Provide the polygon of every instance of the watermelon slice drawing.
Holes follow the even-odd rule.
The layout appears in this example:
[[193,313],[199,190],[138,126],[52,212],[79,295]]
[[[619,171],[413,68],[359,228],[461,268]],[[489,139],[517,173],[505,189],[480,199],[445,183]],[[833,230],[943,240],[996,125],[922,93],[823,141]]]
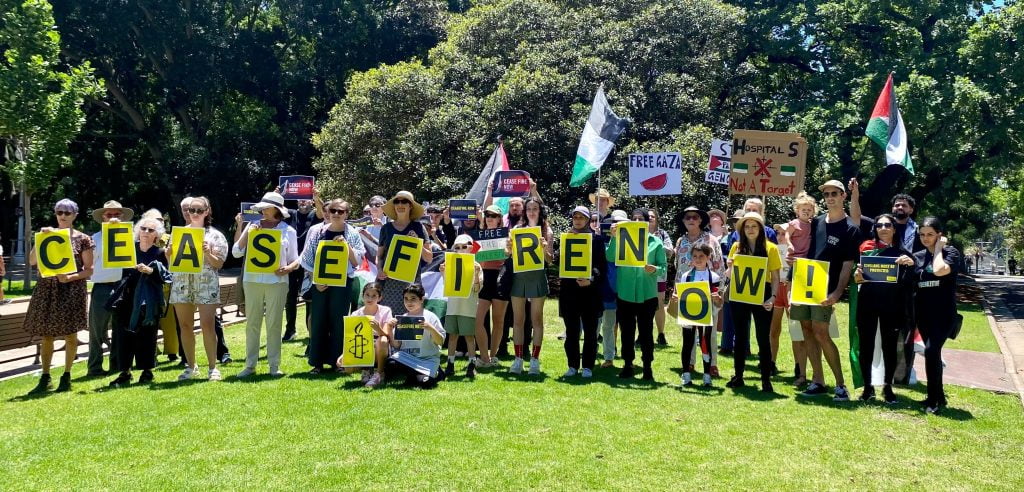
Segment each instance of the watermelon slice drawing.
[[641,184],[643,188],[649,191],[655,191],[663,189],[667,184],[667,173],[663,173],[641,181]]

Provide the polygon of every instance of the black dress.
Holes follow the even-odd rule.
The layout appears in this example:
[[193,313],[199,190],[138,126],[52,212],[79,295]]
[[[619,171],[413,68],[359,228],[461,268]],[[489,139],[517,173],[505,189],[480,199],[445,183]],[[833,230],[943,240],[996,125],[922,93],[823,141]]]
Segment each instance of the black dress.
[[[135,305],[135,294],[141,281],[157,280],[149,277],[160,274],[159,269],[146,276],[134,268],[125,268],[122,272],[123,291],[119,297],[123,300],[113,309],[113,335],[119,340],[114,344],[118,349],[120,371],[124,372],[131,371],[133,359],[138,370],[149,370],[155,368],[156,360],[157,330],[162,311],[167,308],[165,301],[158,308],[161,312],[156,315],[156,323],[148,324],[142,321],[137,322],[135,327],[131,325],[133,311],[140,307]],[[136,241],[137,262],[149,266],[155,262],[167,267],[167,261],[164,250],[155,245],[143,252]]]
[[915,263],[913,280],[914,284],[914,302],[917,325],[925,345],[925,352],[928,398],[927,402],[933,405],[946,405],[946,400],[943,388],[941,350],[951,332],[956,312],[956,285],[961,253],[952,246],[946,246],[942,251],[943,259],[951,267],[951,273],[941,277],[935,275],[932,271],[933,254],[927,249],[915,252],[913,256]]

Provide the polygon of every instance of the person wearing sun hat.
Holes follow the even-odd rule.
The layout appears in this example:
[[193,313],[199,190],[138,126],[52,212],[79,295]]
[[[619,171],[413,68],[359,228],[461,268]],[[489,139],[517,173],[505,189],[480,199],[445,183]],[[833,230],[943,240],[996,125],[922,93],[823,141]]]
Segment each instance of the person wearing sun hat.
[[764,287],[764,301],[762,305],[747,304],[733,300],[729,301],[732,313],[731,319],[736,337],[736,346],[734,350],[735,374],[726,385],[731,389],[745,386],[743,376],[749,341],[749,327],[751,316],[754,321],[759,351],[759,366],[761,378],[761,391],[768,393],[775,392],[770,380],[772,367],[770,335],[770,327],[776,294],[779,290],[780,274],[782,260],[777,246],[765,238],[763,217],[758,212],[747,212],[736,224],[737,231],[742,234],[741,239],[733,244],[728,255],[730,266],[737,255],[766,257],[769,276]]
[[709,231],[716,241],[720,241],[727,231],[726,226],[728,223],[728,217],[722,210],[716,209],[712,209],[708,211],[709,219]]
[[296,230],[285,221],[291,214],[285,206],[283,197],[277,192],[268,192],[252,207],[262,214],[262,218],[249,224],[232,247],[232,256],[243,259],[247,251],[249,232],[263,228],[281,230],[281,257],[277,270],[273,273],[246,273],[243,283],[247,306],[246,339],[246,357],[245,368],[236,376],[243,378],[255,373],[261,345],[261,332],[265,313],[267,334],[266,349],[270,375],[279,376],[283,374],[280,369],[284,314],[288,291],[290,273],[300,268],[298,260],[298,243]]
[[[89,353],[87,365],[87,374],[91,376],[107,375],[103,367],[103,344],[107,345],[110,351],[110,372],[119,367],[117,340],[107,334],[112,328],[111,323],[112,317],[111,312],[104,308],[122,275],[122,268],[103,268],[102,261],[104,244],[102,232],[98,231],[91,236],[95,247],[95,261],[90,279],[93,284],[89,304]],[[92,210],[91,217],[99,224],[110,222],[130,221],[134,216],[133,210],[125,207],[115,200],[109,200],[100,208]]]
[[405,312],[403,293],[406,283],[394,280],[389,280],[385,272],[384,264],[393,238],[399,235],[404,235],[424,240],[421,256],[420,268],[432,260],[433,254],[426,228],[419,220],[425,214],[425,208],[417,202],[411,192],[402,190],[398,192],[382,206],[383,214],[391,220],[384,224],[381,230],[377,257],[378,279],[383,282],[383,292],[380,304],[387,306],[395,312]]
[[848,285],[860,254],[859,247],[863,240],[861,229],[846,213],[845,204],[847,196],[844,184],[838,180],[829,180],[819,187],[824,197],[827,212],[812,220],[810,230],[810,244],[807,258],[829,262],[827,298],[820,306],[795,305],[790,308],[791,319],[800,321],[808,354],[821,354],[817,357],[810,355],[810,364],[814,373],[813,381],[802,394],[806,396],[814,396],[827,393],[824,380],[820,355],[824,356],[832,371],[836,381],[834,401],[849,401],[849,395],[845,383],[839,351],[829,334],[829,326],[835,303],[839,302]]
[[[603,243],[593,232],[589,225],[590,213],[585,206],[576,206],[571,213],[571,233],[593,235],[591,245],[592,268],[588,279],[560,278],[559,313],[565,324],[566,334],[564,345],[568,366],[564,377],[573,377],[579,372],[583,378],[591,378],[597,351],[597,337],[598,323],[603,311],[603,304],[600,291],[600,287],[607,270],[607,261],[603,253]],[[581,328],[584,340],[581,354],[579,341]]]
[[[725,272],[725,265],[720,244],[710,233],[705,230],[710,220],[710,214],[694,206],[683,209],[680,229],[681,233],[675,244],[676,278],[674,280],[676,284],[684,281],[684,275],[691,269],[692,252],[695,247],[702,244],[708,245],[712,249],[707,261],[707,268],[716,275],[721,277]],[[710,366],[710,374],[714,376],[718,375],[717,362],[717,335],[711,334],[709,352],[711,357]],[[687,372],[693,372],[687,366],[682,369]],[[697,360],[696,356],[688,360]],[[697,350],[695,344],[693,351]]]
[[600,221],[602,221],[609,217],[612,208],[615,204],[616,200],[605,188],[598,188],[595,193],[589,194],[589,201],[594,206]]

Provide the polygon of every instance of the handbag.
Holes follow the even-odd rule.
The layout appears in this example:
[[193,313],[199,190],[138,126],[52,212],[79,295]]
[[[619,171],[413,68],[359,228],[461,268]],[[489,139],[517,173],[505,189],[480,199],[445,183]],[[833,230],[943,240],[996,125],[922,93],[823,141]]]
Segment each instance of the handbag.
[[963,322],[963,317],[960,313],[955,313],[953,317],[953,321],[952,328],[950,334],[948,338],[955,340],[958,336],[962,328]]

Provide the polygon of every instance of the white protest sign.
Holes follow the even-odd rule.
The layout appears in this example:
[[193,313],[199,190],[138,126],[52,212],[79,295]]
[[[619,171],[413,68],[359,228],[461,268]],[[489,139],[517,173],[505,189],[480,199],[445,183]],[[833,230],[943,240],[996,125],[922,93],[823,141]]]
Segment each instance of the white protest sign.
[[705,176],[705,182],[728,186],[731,160],[732,142],[727,140],[714,139],[712,143],[709,158],[708,169]]
[[655,195],[681,195],[681,183],[682,179],[681,164],[681,157],[679,152],[665,152],[661,153],[629,154],[629,192],[630,196]]

